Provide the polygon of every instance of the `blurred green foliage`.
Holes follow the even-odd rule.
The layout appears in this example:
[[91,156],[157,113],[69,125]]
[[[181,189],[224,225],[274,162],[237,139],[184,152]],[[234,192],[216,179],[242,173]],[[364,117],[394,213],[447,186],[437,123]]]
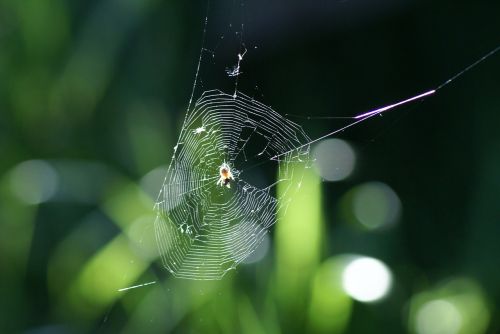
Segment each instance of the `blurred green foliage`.
[[[233,65],[240,46],[240,26],[244,22],[243,39],[249,51],[242,64],[239,88],[284,114],[343,116],[357,113],[435,87],[498,44],[500,3],[492,1],[383,1],[376,6],[366,1],[331,2],[317,1],[219,1],[210,5],[205,45],[201,39],[207,3],[203,1],[119,0],[88,1],[38,0],[1,0],[0,5],[0,249],[0,333],[44,333],[117,332],[136,333],[399,333],[482,333],[498,331],[500,228],[500,136],[499,55],[495,56],[423,104],[398,111],[340,134],[357,149],[358,164],[352,177],[339,183],[323,182],[314,170],[309,170],[290,207],[272,230],[270,247],[261,261],[242,265],[219,281],[189,281],[172,278],[158,265],[153,232],[153,202],[161,184],[145,186],[146,174],[169,163],[191,92],[200,49],[205,48],[194,98],[205,88],[234,89],[234,80],[224,75],[224,68]],[[389,184],[399,197],[404,211],[397,224],[386,229],[365,229],[351,213],[358,184],[375,180]],[[353,300],[343,289],[342,272],[355,254],[380,258],[391,270],[394,282],[386,298],[372,304]],[[313,138],[339,126],[337,121],[304,121],[303,125]],[[121,293],[117,289],[152,281],[158,283]]]

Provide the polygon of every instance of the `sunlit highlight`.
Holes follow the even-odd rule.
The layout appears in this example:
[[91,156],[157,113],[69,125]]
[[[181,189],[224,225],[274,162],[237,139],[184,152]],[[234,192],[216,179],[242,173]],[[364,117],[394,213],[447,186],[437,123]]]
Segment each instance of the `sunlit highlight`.
[[361,114],[354,117],[356,119],[361,119],[375,115],[394,108],[408,103],[421,98],[434,94],[437,90],[431,90],[424,93],[418,95],[399,102],[380,108]]
[[342,285],[346,293],[354,299],[363,302],[374,302],[381,299],[387,295],[391,287],[392,281],[392,276],[390,271],[386,265],[380,261],[376,259],[368,257],[362,257],[354,260],[345,267],[342,277]]

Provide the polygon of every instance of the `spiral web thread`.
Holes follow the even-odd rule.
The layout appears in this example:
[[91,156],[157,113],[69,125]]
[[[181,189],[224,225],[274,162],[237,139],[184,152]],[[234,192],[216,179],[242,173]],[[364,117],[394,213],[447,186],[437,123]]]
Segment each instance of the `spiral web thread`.
[[[300,126],[286,119],[269,107],[239,92],[229,95],[217,90],[211,90],[203,93],[186,118],[169,168],[156,205],[157,217],[155,224],[156,238],[163,266],[176,277],[202,280],[219,279],[228,271],[234,268],[255,250],[276,220],[277,211],[286,210],[289,200],[289,193],[300,188],[303,169],[309,167],[310,140]],[[277,166],[278,172],[277,180],[263,187],[258,187],[245,180],[246,173],[258,166],[267,168]],[[234,178],[229,187],[218,185],[220,166],[225,162],[230,166]],[[280,182],[280,198],[274,197],[275,187]],[[270,159],[279,154],[280,159]]]

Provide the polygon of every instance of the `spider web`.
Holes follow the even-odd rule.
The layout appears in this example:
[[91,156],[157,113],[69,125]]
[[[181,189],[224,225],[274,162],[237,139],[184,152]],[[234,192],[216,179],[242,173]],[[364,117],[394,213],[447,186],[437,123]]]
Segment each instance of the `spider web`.
[[[284,117],[269,107],[238,91],[238,82],[241,71],[241,63],[247,51],[243,38],[244,24],[236,34],[239,51],[235,65],[229,68],[225,62],[223,73],[233,80],[233,90],[230,95],[218,89],[207,90],[192,104],[196,90],[207,85],[198,78],[204,54],[208,53],[214,58],[215,51],[205,48],[205,38],[208,21],[208,7],[203,32],[203,40],[192,91],[181,132],[155,207],[157,215],[154,226],[157,244],[163,266],[175,277],[200,280],[220,279],[255,251],[276,220],[278,213],[288,207],[293,191],[300,189],[304,170],[311,167],[310,145],[398,106],[431,96],[468,71],[500,50],[499,46],[434,89],[354,117],[349,124],[313,140],[309,138],[300,126]],[[218,184],[220,167],[225,163],[229,165],[233,178],[229,188]],[[261,169],[275,173],[267,180]],[[275,187],[280,183],[280,191],[278,196]]]
[[[187,116],[156,206],[158,215],[155,224],[156,238],[163,266],[177,277],[192,279],[219,279],[229,270],[233,269],[256,249],[270,228],[276,221],[276,215],[281,210],[285,210],[290,200],[282,200],[288,192],[299,189],[304,168],[310,167],[310,140],[300,126],[285,118],[269,107],[239,92],[230,95],[217,90],[211,90],[203,93]],[[277,180],[268,185],[258,186],[246,179],[257,166],[266,163],[266,168],[275,167],[278,175]],[[234,178],[230,188],[218,186],[219,168],[224,162],[229,165]],[[280,188],[280,199],[273,195],[277,183],[284,183]],[[280,159],[270,159],[278,155]]]

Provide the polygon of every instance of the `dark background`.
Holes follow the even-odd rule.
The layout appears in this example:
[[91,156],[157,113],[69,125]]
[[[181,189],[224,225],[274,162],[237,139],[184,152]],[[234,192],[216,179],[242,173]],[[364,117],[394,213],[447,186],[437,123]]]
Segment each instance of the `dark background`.
[[[134,255],[119,251],[132,245],[131,230],[150,231],[150,202],[137,192],[143,176],[157,167],[168,165],[192,91],[200,50],[204,48],[194,99],[205,89],[219,88],[231,94],[236,84],[223,71],[236,64],[236,55],[246,47],[237,89],[282,113],[309,116],[352,116],[435,88],[500,44],[500,4],[496,1],[366,1],[214,1],[207,7],[206,1],[114,0],[97,1],[27,0],[5,0],[0,3],[0,331],[5,333],[142,332],[201,333],[205,332],[254,333],[322,331],[312,314],[314,277],[322,264],[345,254],[361,254],[382,259],[393,272],[394,284],[387,298],[377,303],[346,302],[342,325],[322,329],[327,332],[420,332],[414,327],[419,307],[427,301],[446,298],[462,313],[461,328],[443,333],[492,333],[499,330],[500,272],[500,131],[500,54],[495,55],[425,100],[364,122],[338,135],[355,147],[358,159],[354,174],[344,182],[321,182],[322,228],[318,259],[300,278],[300,291],[281,289],[283,277],[275,273],[280,261],[273,243],[267,255],[259,263],[243,265],[219,282],[180,282],[166,275],[152,256],[133,250],[144,265],[126,273]],[[394,227],[380,231],[369,231],[351,223],[342,214],[342,200],[352,187],[374,180],[386,183],[397,193],[404,211]],[[296,119],[313,139],[345,124],[345,120],[316,120]],[[159,283],[118,295],[115,288],[155,280]],[[57,185],[46,198],[42,195],[50,185],[51,170],[57,174]],[[336,318],[341,316],[324,304],[325,317]],[[124,279],[106,285],[114,272]],[[130,223],[143,218],[143,225]]]

